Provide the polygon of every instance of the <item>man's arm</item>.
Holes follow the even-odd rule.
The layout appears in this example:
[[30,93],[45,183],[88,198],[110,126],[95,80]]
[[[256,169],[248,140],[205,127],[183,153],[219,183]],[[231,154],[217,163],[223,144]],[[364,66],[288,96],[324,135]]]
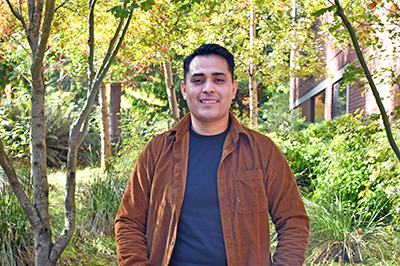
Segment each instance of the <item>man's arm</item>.
[[276,228],[278,235],[278,245],[275,253],[273,257],[273,265],[282,265],[291,266],[302,265],[305,259],[305,254],[308,245],[309,229],[309,220],[295,180],[288,164],[284,156],[277,146],[273,145],[271,158],[267,170],[268,179],[267,180],[267,194],[269,201],[269,211]]
[[148,209],[151,183],[151,174],[147,169],[152,169],[149,165],[148,147],[143,151],[140,155],[135,165],[134,169],[128,182],[127,188],[124,194],[118,211],[116,217],[115,224],[116,244],[118,256],[118,261],[120,266],[129,265],[129,266],[138,265],[145,266],[150,265],[148,257],[146,238],[146,226]]

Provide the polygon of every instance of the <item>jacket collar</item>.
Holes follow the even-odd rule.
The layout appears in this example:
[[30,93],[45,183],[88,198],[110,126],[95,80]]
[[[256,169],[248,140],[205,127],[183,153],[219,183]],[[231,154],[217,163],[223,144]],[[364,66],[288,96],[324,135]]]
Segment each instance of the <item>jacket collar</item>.
[[[230,112],[229,115],[230,123],[230,130],[228,134],[227,138],[229,137],[234,144],[238,141],[240,134],[243,134],[248,137],[248,132],[247,128],[240,124],[237,120],[235,116]],[[175,140],[177,141],[181,139],[185,134],[189,133],[189,131],[191,124],[191,113],[189,113],[179,121],[177,125],[173,128],[171,130],[169,134],[169,136],[175,136]]]

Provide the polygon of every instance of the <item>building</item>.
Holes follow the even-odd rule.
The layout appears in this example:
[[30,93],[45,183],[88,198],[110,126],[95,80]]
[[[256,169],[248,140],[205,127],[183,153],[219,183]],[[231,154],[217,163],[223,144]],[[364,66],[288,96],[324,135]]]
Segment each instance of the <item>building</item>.
[[[325,120],[333,119],[348,113],[354,113],[362,111],[363,116],[379,113],[376,101],[368,84],[361,86],[360,84],[367,79],[358,79],[355,83],[344,85],[344,75],[346,67],[353,62],[359,67],[357,56],[351,45],[344,49],[338,49],[328,44],[323,44],[323,54],[321,61],[326,68],[326,74],[321,77],[317,77],[311,76],[303,78],[292,78],[290,86],[290,109],[298,111],[307,121],[314,122],[318,122]],[[399,45],[391,43],[388,29],[378,35],[384,51],[380,50],[364,49],[364,55],[371,72],[384,70],[385,76],[375,76],[374,80],[378,89],[386,110],[391,119],[394,119],[396,112],[395,107],[400,104],[399,97],[399,85],[400,61],[396,53],[399,49]],[[390,84],[394,79],[389,75],[391,74],[397,77],[397,84]],[[334,38],[327,34],[326,38]],[[392,26],[397,32],[396,26]]]

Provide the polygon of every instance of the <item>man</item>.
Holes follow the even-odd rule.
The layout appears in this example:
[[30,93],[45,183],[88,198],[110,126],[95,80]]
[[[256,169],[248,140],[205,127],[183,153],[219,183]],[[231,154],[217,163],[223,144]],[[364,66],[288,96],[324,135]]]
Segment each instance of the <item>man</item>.
[[[232,54],[223,47],[213,44],[204,44],[197,49],[184,60],[184,80],[181,86],[183,97],[187,102],[191,113],[183,118],[174,128],[154,138],[141,153],[136,163],[117,214],[115,227],[118,258],[120,265],[184,266],[206,265],[215,266],[219,265],[240,266],[286,265],[291,266],[302,265],[308,241],[309,221],[295,181],[287,162],[280,150],[268,137],[242,126],[228,110],[237,90],[237,82],[234,78],[234,60]],[[269,213],[278,233],[278,245],[272,261],[270,249]]]

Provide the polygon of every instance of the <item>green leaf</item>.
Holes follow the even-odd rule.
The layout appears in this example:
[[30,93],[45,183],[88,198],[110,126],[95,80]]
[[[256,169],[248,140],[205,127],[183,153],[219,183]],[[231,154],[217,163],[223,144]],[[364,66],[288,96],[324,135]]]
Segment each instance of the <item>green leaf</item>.
[[342,26],[339,24],[334,26],[332,27],[331,27],[328,29],[329,33],[333,34]]
[[129,14],[129,11],[125,9],[124,9],[120,6],[116,6],[112,8],[107,11],[110,12],[117,18],[127,18]]
[[141,9],[145,11],[147,11],[151,9],[151,8],[155,3],[155,1],[153,0],[147,0],[141,4]]
[[321,16],[327,12],[329,12],[333,11],[336,7],[335,5],[328,7],[320,9],[321,10],[316,11],[311,14],[313,16]]

